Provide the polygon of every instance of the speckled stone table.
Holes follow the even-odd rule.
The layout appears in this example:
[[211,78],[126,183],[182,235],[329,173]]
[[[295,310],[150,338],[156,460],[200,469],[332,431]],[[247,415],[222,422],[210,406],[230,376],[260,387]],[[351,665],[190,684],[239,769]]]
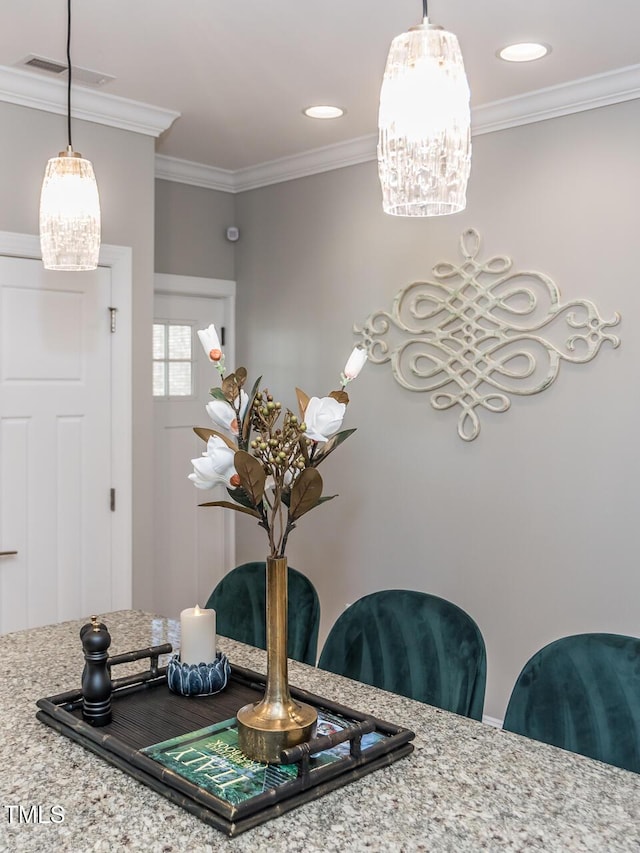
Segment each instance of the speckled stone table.
[[[79,687],[83,661],[78,635],[80,621],[0,636],[1,672],[0,849],[4,851],[167,851],[304,851],[308,853],[360,853],[364,851],[567,851],[640,851],[640,776],[596,762],[296,663],[290,663],[290,683],[416,731],[415,752],[403,760],[231,840],[35,719],[36,699]],[[179,646],[177,623],[135,610],[105,615],[113,639],[112,654],[166,642]],[[234,663],[265,672],[266,653],[220,637],[219,645]],[[41,806],[41,824],[18,823],[15,806]],[[48,820],[53,805],[64,808],[63,823]]]

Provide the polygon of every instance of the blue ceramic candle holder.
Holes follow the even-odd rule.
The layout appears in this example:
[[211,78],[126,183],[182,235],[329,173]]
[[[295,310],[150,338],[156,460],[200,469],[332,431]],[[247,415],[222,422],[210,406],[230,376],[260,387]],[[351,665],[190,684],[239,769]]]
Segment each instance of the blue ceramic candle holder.
[[215,694],[221,691],[226,687],[231,671],[227,657],[221,652],[217,652],[215,660],[210,663],[189,664],[181,663],[179,655],[173,655],[167,664],[167,683],[170,690],[177,694],[185,696],[206,696]]

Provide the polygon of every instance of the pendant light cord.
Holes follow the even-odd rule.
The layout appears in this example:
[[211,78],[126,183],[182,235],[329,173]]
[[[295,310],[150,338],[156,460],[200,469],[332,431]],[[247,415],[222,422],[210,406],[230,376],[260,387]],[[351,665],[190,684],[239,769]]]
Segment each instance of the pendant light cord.
[[428,16],[428,0],[423,0],[423,18],[427,18]]
[[70,50],[71,34],[71,0],[68,0],[68,16],[67,39],[67,58],[68,70],[67,93],[67,123],[68,145],[69,149],[72,149],[71,124],[71,92],[72,70]]

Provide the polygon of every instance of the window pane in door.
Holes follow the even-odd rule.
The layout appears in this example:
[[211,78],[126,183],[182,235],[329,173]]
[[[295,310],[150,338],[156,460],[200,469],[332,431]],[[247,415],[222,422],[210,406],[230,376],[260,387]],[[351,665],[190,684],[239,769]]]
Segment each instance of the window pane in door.
[[169,370],[169,383],[168,394],[171,396],[186,396],[191,395],[192,391],[191,380],[191,362],[169,362],[168,366]]
[[153,359],[163,359],[165,356],[165,328],[164,324],[153,324]]
[[153,396],[161,396],[165,395],[165,362],[154,362],[153,367]]
[[185,325],[176,325],[172,324],[168,326],[169,338],[169,360],[184,359],[191,359],[191,326]]

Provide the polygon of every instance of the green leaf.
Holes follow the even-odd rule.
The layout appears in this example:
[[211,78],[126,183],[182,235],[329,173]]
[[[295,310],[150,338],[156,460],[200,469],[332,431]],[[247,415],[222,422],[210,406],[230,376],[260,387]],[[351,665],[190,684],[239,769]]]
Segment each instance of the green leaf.
[[239,449],[234,456],[234,465],[241,482],[241,486],[252,501],[254,507],[259,505],[263,496],[266,478],[266,475],[262,465],[257,459],[245,451]]
[[228,501],[214,501],[201,504],[199,506],[203,507],[218,506],[241,512],[252,516],[259,519],[262,518],[259,512],[254,509],[234,504]]
[[228,401],[224,393],[220,387],[214,387],[210,389],[210,394],[214,399],[223,401],[228,402]]
[[253,504],[249,495],[240,487],[236,488],[227,488],[227,491],[231,498],[239,504],[251,508],[255,508]]
[[327,496],[323,496],[319,498],[318,505],[322,503],[329,501],[339,496],[340,495],[334,494],[336,495]]
[[326,443],[315,456],[312,463],[315,467],[322,461],[352,434],[356,431],[356,428],[351,428],[337,433],[331,438]]
[[323,485],[321,476],[315,468],[310,467],[304,469],[294,483],[291,492],[289,515],[290,520],[296,520],[319,503],[322,492]]

